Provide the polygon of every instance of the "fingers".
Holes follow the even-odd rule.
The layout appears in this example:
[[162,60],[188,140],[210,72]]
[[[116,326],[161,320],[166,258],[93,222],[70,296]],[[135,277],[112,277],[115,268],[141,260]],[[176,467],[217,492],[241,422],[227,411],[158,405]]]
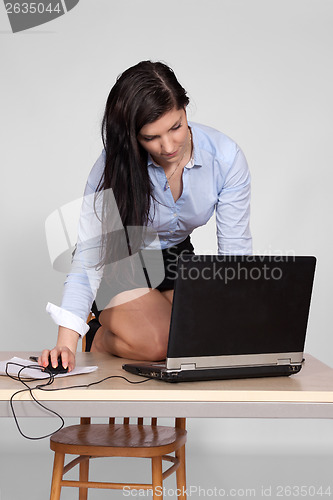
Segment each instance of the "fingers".
[[64,368],[67,368],[68,366],[68,370],[69,372],[73,370],[75,366],[75,356],[73,352],[68,348],[66,347],[60,349],[61,355],[62,364]]
[[66,368],[68,367],[69,372],[73,370],[75,366],[75,356],[73,352],[67,347],[61,347],[57,349],[58,357],[60,354],[63,367]]
[[46,349],[42,351],[41,355],[38,359],[38,363],[45,368],[49,363],[50,360],[52,367],[56,368],[58,365],[58,358],[61,357],[61,362],[64,368],[68,368],[69,372],[73,370],[75,366],[75,357],[73,353],[69,348],[65,347],[59,347],[57,346],[51,350]]
[[46,367],[49,363],[49,357],[50,351],[46,349],[44,350],[43,350],[41,355],[38,359],[38,362],[40,366]]

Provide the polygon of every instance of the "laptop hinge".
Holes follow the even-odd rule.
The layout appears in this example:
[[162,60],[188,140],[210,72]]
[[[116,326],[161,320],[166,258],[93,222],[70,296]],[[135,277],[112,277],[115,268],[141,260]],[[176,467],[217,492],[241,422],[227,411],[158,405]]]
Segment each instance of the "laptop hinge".
[[185,364],[181,364],[181,365],[180,369],[183,370],[195,370],[196,368],[196,364],[194,363],[187,363]]
[[277,362],[278,365],[287,365],[291,364],[291,358],[281,358],[283,359],[278,359]]

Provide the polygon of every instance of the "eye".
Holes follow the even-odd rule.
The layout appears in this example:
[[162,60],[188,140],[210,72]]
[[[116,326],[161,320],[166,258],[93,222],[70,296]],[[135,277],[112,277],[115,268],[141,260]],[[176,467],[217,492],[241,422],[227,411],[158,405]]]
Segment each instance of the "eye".
[[155,139],[155,137],[143,137],[143,139],[145,142],[149,142]]
[[172,128],[172,130],[177,130],[182,126],[181,122],[180,124]]

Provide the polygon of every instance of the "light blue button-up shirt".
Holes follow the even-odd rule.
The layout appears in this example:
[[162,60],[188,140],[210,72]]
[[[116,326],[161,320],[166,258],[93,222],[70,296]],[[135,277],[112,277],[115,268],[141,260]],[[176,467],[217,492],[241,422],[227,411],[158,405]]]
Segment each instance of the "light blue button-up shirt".
[[[207,223],[215,211],[216,219],[218,254],[244,255],[252,253],[252,241],[249,224],[250,212],[250,174],[244,154],[236,143],[224,134],[212,128],[194,123],[190,123],[193,140],[193,159],[185,167],[182,174],[183,190],[179,200],[174,201],[170,188],[165,191],[166,177],[163,168],[155,164],[149,156],[148,161],[148,168],[153,187],[153,195],[156,201],[151,203],[151,213],[153,220],[148,225],[159,235],[159,242],[150,243],[150,248],[167,248],[183,241],[194,229]],[[87,330],[86,320],[97,291],[102,275],[101,271],[90,271],[89,280],[84,273],[70,273],[66,280],[61,308],[51,304],[47,304],[47,310],[57,324],[73,329],[83,336]],[[103,151],[93,167],[88,179],[85,191],[86,198],[95,193],[105,165],[105,152]],[[97,217],[95,223],[92,220],[91,207],[85,211],[83,203],[79,227],[78,239],[84,240],[92,229],[92,224],[99,224]]]

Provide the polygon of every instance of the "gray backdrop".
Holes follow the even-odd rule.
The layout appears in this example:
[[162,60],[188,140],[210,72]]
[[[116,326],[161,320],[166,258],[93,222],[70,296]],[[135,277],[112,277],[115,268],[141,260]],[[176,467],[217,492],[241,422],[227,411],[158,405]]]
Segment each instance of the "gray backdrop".
[[[12,34],[4,7],[0,5],[0,51],[1,65],[0,96],[2,189],[1,193],[2,233],[1,256],[2,350],[38,350],[54,345],[57,329],[44,310],[47,301],[60,303],[64,275],[53,270],[48,256],[44,226],[47,216],[60,206],[81,196],[91,166],[101,151],[100,124],[106,97],[118,74],[142,59],[162,60],[171,65],[190,96],[189,119],[218,128],[238,142],[247,157],[252,175],[252,213],[251,222],[255,253],[291,253],[317,256],[318,260],[306,345],[307,351],[333,367],[333,339],[331,333],[332,226],[329,194],[333,177],[331,149],[333,89],[332,48],[333,36],[332,25],[333,3],[327,0],[221,0],[160,2],[155,0],[83,0],[69,13],[47,24],[25,32]],[[191,421],[199,450],[204,438],[220,445],[269,448],[287,443],[307,443],[314,453],[328,445],[331,422],[290,425],[286,422],[266,423],[245,420],[240,422]],[[197,252],[216,252],[214,220],[192,235]],[[7,422],[6,444],[24,449],[23,439],[18,437],[12,422]]]

